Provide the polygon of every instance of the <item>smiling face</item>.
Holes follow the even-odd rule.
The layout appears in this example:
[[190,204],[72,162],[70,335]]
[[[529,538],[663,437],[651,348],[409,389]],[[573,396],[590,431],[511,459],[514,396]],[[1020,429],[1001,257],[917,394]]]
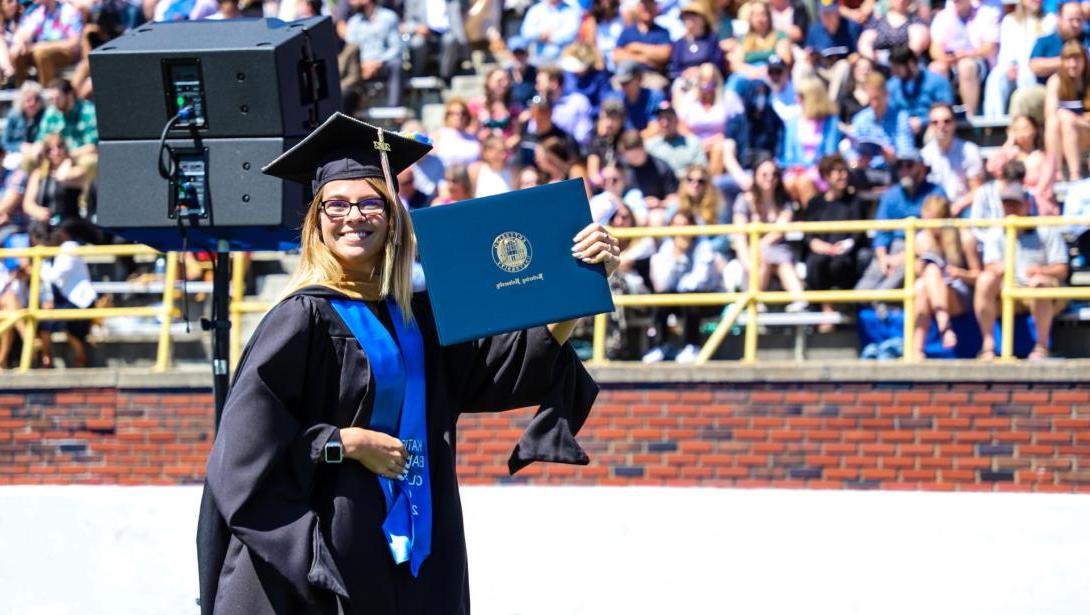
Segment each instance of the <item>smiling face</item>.
[[[340,263],[345,272],[368,279],[377,268],[383,256],[388,232],[388,207],[384,200],[366,180],[359,179],[329,181],[322,189],[322,210],[319,215],[321,234],[324,243]],[[360,204],[351,206],[346,214],[341,217],[329,214],[335,208],[329,201],[347,201]],[[361,213],[361,209],[369,213]]]
[[770,160],[766,160],[759,165],[755,171],[754,176],[755,183],[760,190],[765,194],[770,194],[777,188],[779,181],[779,174],[775,162]]
[[1080,78],[1085,69],[1085,65],[1086,59],[1080,53],[1065,54],[1061,59],[1061,65],[1062,69],[1070,79],[1076,80]]

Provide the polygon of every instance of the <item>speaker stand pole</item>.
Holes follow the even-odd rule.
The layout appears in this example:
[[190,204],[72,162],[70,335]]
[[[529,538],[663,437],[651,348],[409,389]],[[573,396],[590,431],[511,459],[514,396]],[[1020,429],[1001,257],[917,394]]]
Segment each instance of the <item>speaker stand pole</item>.
[[[213,307],[211,320],[202,320],[202,328],[213,332],[213,388],[215,403],[215,415],[214,430],[218,432],[229,387],[229,334],[231,324],[229,314],[230,286],[230,263],[229,244],[225,239],[217,242],[216,262],[213,284]],[[196,600],[202,615],[212,615],[218,580],[228,547],[229,531],[214,503],[206,483],[202,494],[201,507],[197,531],[199,587],[200,597]]]
[[213,304],[212,319],[209,325],[213,334],[213,387],[215,402],[215,429],[218,431],[229,387],[229,345],[231,321],[229,316],[230,284],[231,279],[229,245],[226,240],[219,240],[217,245],[216,262],[213,284]]

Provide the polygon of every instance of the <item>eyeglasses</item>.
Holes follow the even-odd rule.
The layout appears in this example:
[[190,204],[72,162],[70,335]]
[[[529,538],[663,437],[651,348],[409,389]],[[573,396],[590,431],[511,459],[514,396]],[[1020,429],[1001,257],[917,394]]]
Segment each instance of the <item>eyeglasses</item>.
[[950,125],[954,124],[954,120],[951,118],[944,118],[942,119],[930,120],[929,124],[933,126],[944,125]]
[[340,219],[348,216],[353,206],[357,208],[362,216],[373,216],[386,211],[386,204],[384,200],[376,198],[369,198],[355,202],[339,199],[326,200],[321,202],[322,209],[329,218],[334,219]]
[[686,177],[686,181],[690,183],[698,184],[699,185],[703,185],[707,183],[707,179],[703,177]]

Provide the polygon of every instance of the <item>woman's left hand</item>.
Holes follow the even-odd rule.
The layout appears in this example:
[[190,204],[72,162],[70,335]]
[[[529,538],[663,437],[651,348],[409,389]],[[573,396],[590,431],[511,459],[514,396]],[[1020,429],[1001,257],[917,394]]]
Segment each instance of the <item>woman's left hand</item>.
[[600,223],[592,223],[583,229],[574,237],[572,252],[573,256],[587,263],[600,263],[605,265],[607,277],[612,275],[619,265],[619,243]]

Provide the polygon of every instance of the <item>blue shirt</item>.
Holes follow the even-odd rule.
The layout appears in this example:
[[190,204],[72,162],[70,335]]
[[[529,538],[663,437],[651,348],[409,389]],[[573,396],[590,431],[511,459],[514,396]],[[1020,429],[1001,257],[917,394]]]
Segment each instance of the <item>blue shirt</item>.
[[[914,195],[909,196],[899,184],[894,185],[881,196],[876,215],[876,220],[898,220],[910,217],[920,217],[922,204],[931,195],[945,196],[944,192],[940,187],[925,180],[917,188]],[[880,247],[888,250],[895,239],[904,239],[904,232],[900,230],[881,230],[876,232],[872,244],[875,249]]]
[[845,55],[857,52],[857,43],[862,31],[861,26],[852,20],[841,18],[836,32],[830,34],[819,20],[814,22],[807,33],[804,46],[819,52],[835,47],[844,47],[848,49]]
[[396,13],[389,9],[377,5],[369,20],[362,12],[354,14],[349,19],[346,26],[345,41],[359,46],[360,61],[373,61],[390,62],[400,58],[402,53],[402,40],[398,29],[399,19]]
[[[1039,58],[1056,58],[1060,57],[1064,42],[1057,30],[1055,32],[1038,38],[1035,43],[1031,51],[1030,59]],[[1090,45],[1090,35],[1084,30],[1083,36],[1081,41],[1084,47]],[[1041,84],[1046,84],[1047,78],[1038,77],[1038,82]]]
[[[668,31],[664,28],[654,23],[653,22],[646,33],[640,31],[638,27],[634,25],[625,28],[619,36],[616,44],[616,48],[621,48],[633,42],[654,45],[673,45]],[[656,70],[655,68],[645,64],[642,64],[645,70]]]
[[581,93],[590,103],[592,116],[596,117],[602,101],[613,92],[610,80],[610,76],[607,71],[591,68],[581,75],[566,72],[564,76],[564,93]]
[[892,108],[898,108],[906,110],[910,117],[926,119],[931,106],[935,102],[942,101],[953,105],[954,99],[953,92],[949,80],[921,67],[919,75],[915,79],[908,81],[903,81],[897,77],[891,78],[887,83],[887,87],[890,97],[889,103]]
[[[909,115],[904,109],[888,107],[882,118],[876,118],[874,109],[868,106],[860,111],[853,117],[851,124],[853,139],[853,154],[857,157],[863,153],[859,151],[859,143],[864,142],[873,143],[883,147],[888,147],[898,151],[907,151],[914,148],[914,141],[909,122]],[[882,169],[887,167],[886,159],[880,154],[872,154],[870,167]]]
[[659,90],[652,90],[645,88],[641,88],[635,102],[630,102],[622,93],[614,91],[609,97],[621,100],[625,108],[625,129],[631,129],[642,130],[646,128],[652,116],[653,111],[666,99],[664,93]]
[[[537,66],[552,64],[558,61],[563,48],[575,40],[582,18],[582,8],[576,4],[564,0],[554,5],[551,0],[542,0],[529,8],[524,17],[519,34],[530,42],[531,62]],[[548,32],[547,40],[542,41],[540,35],[544,32]]]
[[676,78],[687,68],[699,66],[704,63],[711,63],[719,69],[722,70],[724,56],[718,39],[714,35],[699,39],[690,40],[684,37],[674,42],[669,67],[669,74],[671,78]]
[[44,105],[35,118],[28,118],[20,111],[13,109],[8,113],[5,123],[2,141],[3,151],[10,153],[15,153],[19,152],[23,143],[34,143],[36,139],[41,120],[44,114]]

